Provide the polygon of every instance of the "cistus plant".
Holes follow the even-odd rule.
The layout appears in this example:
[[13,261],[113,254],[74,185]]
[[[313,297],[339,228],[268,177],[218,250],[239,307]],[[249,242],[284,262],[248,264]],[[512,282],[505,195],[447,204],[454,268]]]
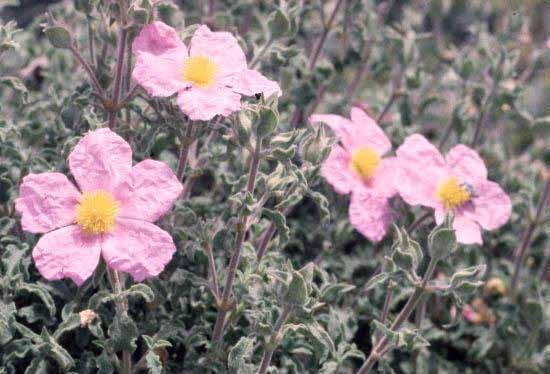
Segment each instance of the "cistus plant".
[[109,0],[38,2],[14,0],[0,5],[0,373],[384,373],[540,373],[550,368],[548,316],[548,206],[550,187],[548,168],[548,86],[549,36],[545,21],[550,10],[546,2],[334,0],[326,1],[227,1]]

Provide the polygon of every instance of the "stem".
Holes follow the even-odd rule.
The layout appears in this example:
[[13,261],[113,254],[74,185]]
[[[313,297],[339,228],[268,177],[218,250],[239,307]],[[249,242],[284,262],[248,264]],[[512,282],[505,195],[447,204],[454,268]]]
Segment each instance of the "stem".
[[321,35],[316,44],[310,56],[308,64],[308,68],[312,71],[315,66],[317,61],[324,43],[327,37],[329,32],[333,26],[334,20],[339,9],[343,2],[343,0],[338,0]]
[[292,307],[289,304],[285,305],[281,314],[277,320],[273,329],[273,332],[270,341],[269,347],[266,347],[264,353],[260,367],[257,374],[265,374],[270,364],[274,351],[276,347],[277,343],[282,337],[279,336],[282,328],[288,319],[292,311]]
[[95,55],[95,46],[94,31],[92,26],[91,19],[90,17],[87,17],[88,35],[88,44],[90,57],[91,65],[96,67],[97,70],[97,67]]
[[369,39],[365,43],[364,50],[360,67],[356,72],[352,80],[348,86],[346,90],[346,102],[348,102],[354,95],[359,84],[369,68],[367,61],[369,60],[372,50]]
[[[311,72],[314,68],[316,64],[320,54],[320,52],[326,40],[328,34],[332,27],[337,13],[339,9],[343,2],[343,0],[338,0],[330,16],[328,21],[325,26],[322,33],[310,55],[308,62],[308,68]],[[291,117],[290,125],[295,128],[300,120],[303,116],[303,108],[299,107],[296,107]]]
[[[212,339],[215,342],[221,342],[223,336],[223,332],[230,299],[232,291],[232,287],[235,277],[237,268],[239,264],[242,247],[247,230],[248,216],[243,214],[237,226],[237,231],[235,241],[234,251],[230,261],[228,273],[222,296],[214,329]],[[261,152],[261,138],[257,137],[254,151],[250,165],[249,175],[246,188],[246,192],[252,194],[254,190]]]
[[182,180],[185,169],[187,162],[190,146],[192,142],[192,136],[193,124],[194,123],[190,122],[187,127],[185,134],[181,140],[181,147],[178,161],[177,166],[176,177],[177,175],[178,180]]
[[[479,115],[476,124],[474,135],[471,143],[471,147],[475,148],[478,143],[480,139],[483,127],[486,114],[488,107],[494,96],[496,92],[498,86],[499,80],[494,76],[492,86],[489,94],[480,109]],[[501,52],[498,66],[497,70],[500,71],[504,62],[505,56],[504,58],[504,53]]]
[[274,40],[271,36],[266,43],[265,43],[261,49],[254,57],[250,64],[249,68],[251,69],[255,67],[259,62],[265,53],[269,48],[273,42]]
[[[124,22],[122,22],[117,45],[117,62],[115,79],[113,87],[112,100],[112,107],[109,112],[108,123],[109,128],[113,128],[115,124],[116,116],[117,111],[121,92],[124,63],[125,58],[127,31]],[[123,11],[121,8],[121,12]]]
[[91,66],[87,63],[78,50],[75,46],[71,46],[69,49],[77,60],[87,73],[96,92],[101,99],[104,104],[105,101],[105,94]]
[[217,277],[217,273],[215,261],[213,256],[213,252],[211,247],[208,243],[204,243],[204,247],[207,254],[209,266],[209,272],[211,279],[212,285],[211,285],[215,298],[218,299],[219,297],[219,289]]
[[530,223],[526,231],[524,232],[521,246],[517,251],[514,266],[514,271],[511,286],[511,293],[515,294],[518,283],[520,270],[523,263],[532,238],[534,232],[539,223],[542,213],[544,210],[547,201],[550,194],[550,179],[548,179],[545,184],[544,190],[540,200],[538,206],[535,218]]
[[[118,271],[115,270],[107,266],[106,273],[107,273],[107,277],[111,285],[113,292],[118,295],[123,291],[123,288]],[[132,365],[130,352],[123,350],[122,355],[121,374],[130,374],[132,371]],[[128,305],[126,300],[118,300],[117,298],[116,305],[117,313],[120,315],[126,315],[128,310]]]
[[393,91],[388,101],[380,113],[376,120],[377,123],[380,123],[383,118],[388,112],[395,101],[397,97],[396,93],[394,92]]
[[[385,299],[381,316],[380,321],[383,325],[384,324],[388,316],[389,312],[389,308],[393,298],[393,295],[394,291],[392,286],[391,288],[389,288]],[[375,342],[378,342],[380,338],[380,333],[376,336]]]
[[438,149],[439,147],[440,151],[448,140],[452,132],[453,128],[453,120],[451,119],[444,132],[443,136],[442,136],[438,145]]
[[[427,283],[431,278],[435,270],[438,260],[437,258],[431,258],[427,269],[422,280],[421,285],[417,287],[389,329],[396,332],[409,317],[416,307],[424,293]],[[372,350],[366,361],[356,374],[364,374],[370,371],[381,356],[387,352],[386,348],[388,347],[388,339],[385,335],[376,345]]]
[[[257,262],[260,263],[266,252],[268,244],[275,232],[277,228],[275,223],[271,222],[266,230],[261,234],[257,254]],[[297,186],[295,183],[293,186],[288,189],[284,196],[283,200],[289,196],[296,190]],[[293,207],[288,205],[282,212],[285,216],[289,214]]]

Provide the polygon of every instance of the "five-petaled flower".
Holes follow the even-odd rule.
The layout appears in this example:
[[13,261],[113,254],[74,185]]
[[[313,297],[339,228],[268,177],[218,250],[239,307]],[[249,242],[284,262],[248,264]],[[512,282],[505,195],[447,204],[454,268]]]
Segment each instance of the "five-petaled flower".
[[254,70],[248,69],[245,55],[234,36],[227,32],[213,32],[205,25],[200,26],[194,33],[189,50],[179,37],[174,29],[159,20],[144,27],[133,43],[132,50],[136,57],[136,63],[132,75],[134,80],[144,87],[150,95],[158,97],[167,97],[177,93],[177,102],[181,110],[193,120],[208,120],[217,115],[226,116],[241,109],[240,95],[250,96],[261,93],[267,96],[282,94],[279,85]]
[[475,151],[464,145],[458,145],[452,148],[444,158],[437,149],[421,135],[415,134],[408,137],[402,145],[397,149],[396,153],[402,172],[399,182],[396,186],[400,195],[410,205],[421,205],[435,209],[435,219],[438,224],[442,222],[447,212],[451,212],[454,216],[453,227],[459,242],[466,244],[482,243],[480,226],[488,230],[495,230],[507,222],[511,213],[511,201],[507,194],[495,183],[487,180],[487,170],[483,161]]
[[132,152],[128,143],[108,129],[99,129],[88,134],[81,139],[69,156],[69,167],[79,188],[75,187],[64,174],[56,173],[29,174],[24,178],[16,204],[16,209],[22,216],[22,226],[25,231],[46,234],[41,237],[33,250],[33,257],[37,268],[48,281],[70,277],[78,286],[93,274],[101,255],[111,268],[131,274],[136,281],[158,275],[170,260],[176,248],[170,235],[152,223],[170,210],[183,188],[172,171],[165,163],[153,160],[145,160],[132,167]]
[[334,114],[311,115],[310,119],[311,123],[324,122],[333,130],[341,143],[334,145],[329,156],[324,162],[321,169],[321,175],[333,186],[337,193],[344,194],[351,193],[349,216],[351,224],[360,232],[372,241],[379,241],[384,237],[391,219],[391,211],[388,201],[396,192],[394,179],[398,176],[399,169],[395,157],[383,157],[391,148],[391,144],[381,128],[361,108],[353,107],[351,111],[351,120]]

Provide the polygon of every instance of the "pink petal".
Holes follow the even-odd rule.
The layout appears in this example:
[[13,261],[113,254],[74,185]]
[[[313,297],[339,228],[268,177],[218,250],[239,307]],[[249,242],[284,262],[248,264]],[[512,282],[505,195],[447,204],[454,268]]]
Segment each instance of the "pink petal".
[[351,110],[351,119],[357,131],[356,137],[355,135],[356,147],[368,146],[376,150],[381,156],[390,150],[391,150],[391,142],[376,122],[361,109],[357,107],[353,107]]
[[457,214],[454,218],[453,223],[453,227],[455,231],[457,242],[464,244],[482,244],[481,229],[478,224],[474,221],[462,215]]
[[350,155],[340,146],[336,144],[332,148],[331,152],[327,159],[323,163],[321,167],[321,174],[333,187],[338,194],[347,194],[357,187],[358,187],[362,184],[350,168]]
[[117,213],[119,217],[131,218],[154,222],[167,212],[173,205],[179,196],[182,190],[182,186],[170,168],[165,163],[153,160],[144,160],[133,167],[131,172],[123,183],[117,188],[116,195],[121,204],[120,211]]
[[42,173],[38,174],[30,174],[23,178],[23,182],[20,187],[20,194],[15,203],[15,207],[18,213],[22,215],[22,228],[26,231],[36,233],[42,233],[50,231],[54,229],[72,224],[75,220],[75,210],[80,194],[73,184],[69,181],[65,175],[58,173]]
[[464,145],[460,144],[451,149],[446,156],[447,165],[452,169],[454,174],[464,182],[473,183],[479,179],[483,180],[487,179],[487,170],[483,161],[476,151]]
[[369,193],[363,190],[355,190],[352,194],[349,210],[349,219],[353,227],[370,240],[374,242],[378,242],[386,235],[389,224],[391,220],[391,210],[386,198],[376,197]]
[[241,110],[240,95],[225,87],[219,86],[214,86],[206,89],[194,87],[184,91],[179,92],[177,102],[181,110],[192,120],[202,120],[206,121],[211,119],[217,115],[227,116],[236,111]]
[[406,202],[411,205],[422,205],[430,207],[435,207],[439,205],[436,199],[436,191],[437,185],[442,177],[448,173],[445,162],[438,150],[421,135],[415,134],[406,138],[403,144],[396,151],[398,161],[401,167],[401,179],[396,187],[399,193]]
[[132,50],[136,56],[136,63],[131,77],[144,88],[152,96],[156,96],[167,97],[188,86],[183,80],[183,67],[187,54],[187,48],[180,39],[174,29],[162,22],[157,21],[146,26],[142,29],[132,45]]
[[69,166],[72,173],[81,190],[85,191],[103,189],[112,192],[114,192],[116,186],[127,177],[131,170],[132,164],[132,152],[128,143],[118,135],[106,128],[102,128],[89,133],[80,140],[69,156]]
[[396,157],[389,157],[381,159],[378,169],[370,182],[367,186],[375,196],[390,198],[397,193],[396,185],[401,182],[401,171],[399,163]]
[[187,52],[185,48],[168,50],[159,55],[156,55],[144,52],[137,55],[134,69],[132,73],[132,78],[147,91],[148,95],[160,97],[167,97],[189,86],[183,79],[184,63],[187,56]]
[[[143,52],[155,55],[163,55],[167,50],[178,49],[186,49],[186,47],[177,34],[176,30],[161,21],[156,21],[142,28],[138,36],[134,40],[132,46],[132,51],[135,55]],[[186,54],[182,57],[187,57],[187,52]]]
[[484,228],[488,230],[493,230],[497,229],[506,223],[510,218],[512,207],[510,198],[501,188],[498,184],[490,181],[483,181],[478,183],[474,186],[476,195],[473,201],[474,210],[467,216],[476,221]]
[[188,55],[186,46],[179,38],[175,30],[166,24],[158,21],[144,27],[134,41],[132,47],[133,52],[136,56],[136,61],[132,76],[135,81],[146,89],[149,94],[153,96],[167,97],[188,86],[183,80],[183,72],[184,62]]
[[191,40],[190,56],[203,56],[208,57],[214,61],[218,66],[218,76],[221,81],[224,81],[233,75],[247,69],[246,57],[234,36],[227,32],[213,32],[205,25],[201,25],[195,32]]
[[241,94],[248,96],[252,96],[256,94],[263,93],[266,98],[276,93],[279,98],[282,93],[280,88],[277,82],[268,79],[257,71],[248,69],[235,74],[230,85],[233,90]]
[[65,278],[70,278],[79,286],[92,275],[99,261],[101,250],[101,237],[84,235],[79,227],[75,225],[71,225],[48,233],[42,236],[33,250],[33,258],[36,266],[43,277],[49,280],[57,280]]
[[145,221],[120,218],[117,221],[117,226],[113,232],[105,236],[102,246],[102,254],[106,262],[111,268],[131,274],[135,281],[139,282],[147,278],[158,275],[164,268],[166,264],[170,261],[176,249],[170,234],[151,223]]

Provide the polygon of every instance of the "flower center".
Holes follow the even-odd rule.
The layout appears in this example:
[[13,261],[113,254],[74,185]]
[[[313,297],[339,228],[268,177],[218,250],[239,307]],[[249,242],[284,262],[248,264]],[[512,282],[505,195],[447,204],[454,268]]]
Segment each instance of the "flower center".
[[350,164],[351,168],[364,180],[367,180],[373,176],[377,169],[380,161],[380,157],[377,152],[368,147],[364,147],[357,150],[353,152]]
[[183,78],[187,81],[192,82],[194,86],[205,88],[210,86],[214,83],[214,79],[218,68],[217,64],[207,57],[205,56],[194,56],[187,59],[184,64]]
[[115,225],[115,219],[119,206],[119,204],[115,198],[108,192],[101,190],[84,192],[76,208],[76,223],[80,225],[84,231],[89,234],[97,234],[109,232],[113,230]]
[[468,188],[464,185],[459,183],[458,179],[455,177],[450,177],[439,183],[436,193],[437,198],[444,204],[445,208],[449,209],[453,209],[458,207],[467,202],[472,198],[471,194]]

